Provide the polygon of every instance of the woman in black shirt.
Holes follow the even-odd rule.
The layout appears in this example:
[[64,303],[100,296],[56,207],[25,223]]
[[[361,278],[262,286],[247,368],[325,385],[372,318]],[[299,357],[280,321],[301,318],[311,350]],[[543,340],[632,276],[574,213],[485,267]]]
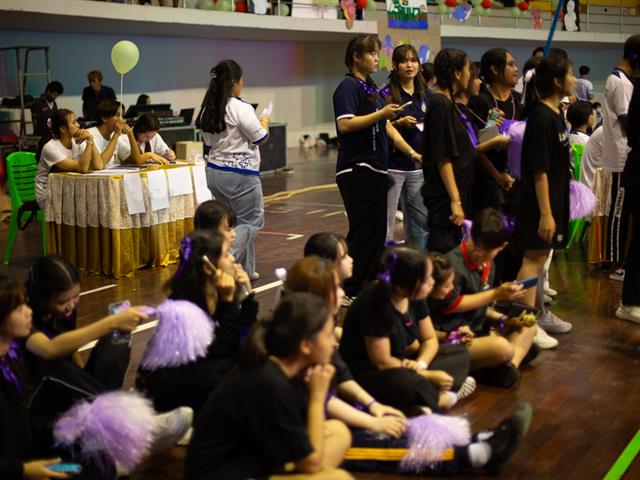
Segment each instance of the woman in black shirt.
[[[521,165],[521,194],[519,212],[516,223],[518,242],[524,253],[524,259],[517,279],[543,275],[543,269],[551,249],[562,248],[566,245],[569,222],[569,189],[570,173],[568,133],[560,107],[560,102],[563,97],[574,92],[576,81],[571,64],[565,52],[557,49],[553,54],[541,61],[527,89],[527,97],[523,116],[528,118],[523,141]],[[523,302],[531,306],[535,305],[536,287],[526,290]]]
[[[329,470],[324,478],[341,479],[351,478],[345,473],[334,469],[343,462],[344,455],[350,444],[350,434],[345,425],[335,420],[325,421],[325,403],[334,368],[330,363],[335,343],[333,335],[333,319],[323,299],[309,293],[292,293],[278,305],[271,320],[261,321],[252,330],[241,367],[222,382],[209,398],[195,424],[192,439],[188,449],[184,476],[188,480],[212,479],[241,480],[252,478],[282,478],[277,474],[296,471],[302,474],[314,474],[324,469]],[[296,386],[301,379],[307,384],[308,396],[303,394]]]
[[475,152],[465,127],[460,120],[454,104],[456,94],[467,87],[470,78],[469,59],[461,50],[447,48],[440,51],[436,57],[434,66],[437,79],[437,85],[427,107],[424,124],[423,169],[425,184],[422,191],[426,207],[429,212],[428,219],[429,231],[428,250],[446,252],[456,247],[461,241],[461,226],[466,214],[472,210],[472,188]]

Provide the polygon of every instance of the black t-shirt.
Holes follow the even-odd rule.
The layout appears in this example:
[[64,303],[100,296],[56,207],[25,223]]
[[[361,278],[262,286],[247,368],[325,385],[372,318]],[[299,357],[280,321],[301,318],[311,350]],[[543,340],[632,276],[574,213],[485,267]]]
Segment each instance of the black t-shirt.
[[[520,214],[517,225],[524,248],[560,248],[566,245],[569,219],[569,182],[571,177],[569,154],[569,138],[563,116],[540,101],[529,114],[523,139]],[[540,215],[535,188],[534,172],[541,171],[547,172],[551,210],[556,224],[556,233],[551,244],[547,244],[537,236]]]
[[331,359],[331,363],[335,366],[335,370],[334,379],[336,385],[339,385],[343,383],[354,379],[347,365],[342,358],[342,357],[337,349],[335,349]]
[[[470,110],[474,113],[469,117],[474,123],[478,130],[485,128],[489,113],[491,109],[497,108],[504,112],[505,120],[519,120],[521,112],[521,96],[518,92],[512,91],[511,97],[505,101],[498,100],[484,87],[479,95],[471,98],[468,105]],[[494,149],[486,152],[487,156],[494,165],[499,171],[504,171],[507,169],[508,159],[506,151],[499,151]]]
[[339,145],[336,169],[337,174],[358,164],[363,163],[386,173],[388,166],[388,141],[386,131],[386,120],[381,120],[370,126],[360,130],[344,134],[339,131],[337,125],[338,119],[367,115],[375,112],[385,106],[382,96],[378,95],[373,101],[361,87],[359,81],[348,75],[337,87],[333,96],[333,101]]
[[365,342],[366,337],[374,338],[389,337],[392,356],[401,359],[406,357],[406,348],[419,339],[419,322],[430,316],[426,300],[410,302],[408,311],[404,314],[391,307],[386,310],[386,314],[391,316],[385,323],[392,326],[388,329],[373,321],[376,307],[372,302],[375,291],[375,283],[364,288],[347,312],[343,327],[343,331],[339,351],[351,371],[356,377],[362,373],[376,368],[369,358]]
[[238,370],[221,382],[218,388],[210,395],[194,425],[193,435],[187,453],[184,476],[188,480],[244,480],[278,473],[286,463],[301,460],[314,451],[307,433],[307,399],[295,388],[295,380],[289,379],[275,363],[268,361],[260,366]]
[[100,91],[96,93],[90,86],[84,87],[82,95],[83,107],[82,107],[85,120],[97,120],[97,107],[100,102],[105,99],[116,100],[116,96],[114,90],[110,87],[102,85]]
[[[36,333],[42,333],[50,339],[52,339],[59,335],[76,329],[77,325],[77,310],[74,310],[71,315],[66,317],[62,316],[58,317],[53,316],[45,320],[44,318],[34,316],[33,321],[33,327],[28,337],[24,338],[21,342],[23,348],[24,354],[25,365],[29,374],[35,378],[46,360],[33,354],[26,348],[26,344],[31,336]],[[71,360],[71,354],[67,357]]]
[[432,313],[432,320],[436,329],[448,333],[462,326],[468,326],[478,335],[484,335],[489,332],[485,320],[488,306],[483,306],[477,309],[458,313],[451,312],[462,300],[464,295],[480,293],[493,287],[494,279],[494,270],[490,261],[481,266],[475,265],[469,257],[467,249],[467,241],[445,255],[455,270],[454,289],[448,297],[441,300],[429,299],[429,303]]
[[[399,105],[402,105],[410,101],[411,103],[398,115],[397,120],[407,116],[413,116],[420,124],[423,120],[425,115],[428,97],[430,93],[423,96],[416,91],[412,96],[401,88]],[[421,167],[419,163],[411,159],[398,150],[392,147],[391,154],[389,160],[389,170],[408,171],[420,170]],[[423,151],[423,133],[417,126],[407,128],[402,128],[396,127],[398,131],[415,152],[420,153]]]
[[452,101],[442,94],[432,94],[425,115],[423,162],[423,168],[425,184],[422,190],[423,196],[432,222],[441,225],[449,225],[451,212],[450,207],[450,199],[438,169],[438,163],[447,158],[451,161],[457,186],[460,194],[463,208],[466,212],[471,212],[471,185],[473,181],[474,163],[476,152],[470,141],[466,128],[461,121]]

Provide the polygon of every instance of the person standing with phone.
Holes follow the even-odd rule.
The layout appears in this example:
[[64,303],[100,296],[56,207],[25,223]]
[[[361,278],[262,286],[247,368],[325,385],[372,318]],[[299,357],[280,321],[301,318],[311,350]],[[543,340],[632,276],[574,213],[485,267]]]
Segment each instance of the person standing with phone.
[[413,152],[409,157],[394,147],[389,157],[389,176],[393,182],[387,193],[387,230],[386,241],[393,240],[396,213],[399,199],[403,214],[404,236],[405,243],[426,250],[428,237],[427,210],[420,190],[424,182],[422,167],[415,157],[415,152],[422,152],[422,132],[424,128],[423,121],[430,93],[420,72],[420,64],[417,52],[413,46],[406,44],[395,48],[392,57],[393,69],[389,77],[389,94],[388,101],[401,105],[402,111],[391,122],[401,136],[412,147]]

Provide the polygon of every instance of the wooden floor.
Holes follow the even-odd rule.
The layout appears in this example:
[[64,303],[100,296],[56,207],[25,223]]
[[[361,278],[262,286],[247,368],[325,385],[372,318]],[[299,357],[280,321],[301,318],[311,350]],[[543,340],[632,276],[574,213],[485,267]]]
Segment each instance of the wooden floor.
[[[639,428],[640,372],[640,329],[635,325],[616,319],[613,314],[621,295],[621,284],[608,279],[608,272],[587,268],[582,251],[576,246],[572,251],[556,253],[551,270],[551,284],[560,294],[552,308],[555,313],[574,324],[572,333],[559,336],[560,346],[554,351],[545,351],[525,370],[518,385],[510,390],[481,387],[451,413],[468,416],[474,430],[492,427],[521,401],[531,402],[535,410],[531,429],[509,464],[504,479],[562,479],[581,480],[602,478]],[[274,289],[268,285],[275,281],[274,268],[288,266],[301,256],[304,243],[311,233],[324,230],[346,233],[347,223],[339,193],[334,191],[301,194],[266,207],[266,224],[256,243],[257,266],[262,278],[255,286],[267,288],[258,294],[262,313],[272,308]],[[171,267],[140,270],[135,277],[116,280],[92,275],[83,276],[83,291],[116,284],[111,288],[82,296],[79,320],[83,325],[103,316],[109,303],[127,298],[135,304],[156,304],[163,299],[162,286],[176,268]],[[336,154],[306,156],[292,149],[288,158],[294,173],[263,176],[264,195],[332,182]],[[132,476],[139,480],[180,478],[185,449],[177,447],[168,453],[150,460]],[[9,273],[24,281],[29,264],[38,256],[40,247],[38,225],[31,225],[17,241]],[[135,334],[134,359],[127,382],[131,386],[137,363],[152,329]],[[356,475],[357,479],[378,480],[410,477],[370,473]],[[624,478],[640,479],[640,462],[636,460]],[[0,227],[0,252],[5,249],[7,226]]]

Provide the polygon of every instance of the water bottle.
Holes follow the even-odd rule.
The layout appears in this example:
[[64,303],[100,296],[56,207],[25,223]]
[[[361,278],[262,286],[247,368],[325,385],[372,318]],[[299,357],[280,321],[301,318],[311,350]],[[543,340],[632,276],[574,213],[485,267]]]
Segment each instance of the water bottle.
[[[112,333],[111,342],[116,345],[123,344],[131,344],[131,334],[122,332],[118,330],[114,330]],[[126,300],[122,302],[113,303],[108,306],[108,311],[109,315],[114,315],[123,311],[131,307],[130,301]]]
[[494,109],[489,116],[488,120],[486,124],[486,128],[490,128],[496,125],[496,122],[500,116],[500,112],[498,110]]

